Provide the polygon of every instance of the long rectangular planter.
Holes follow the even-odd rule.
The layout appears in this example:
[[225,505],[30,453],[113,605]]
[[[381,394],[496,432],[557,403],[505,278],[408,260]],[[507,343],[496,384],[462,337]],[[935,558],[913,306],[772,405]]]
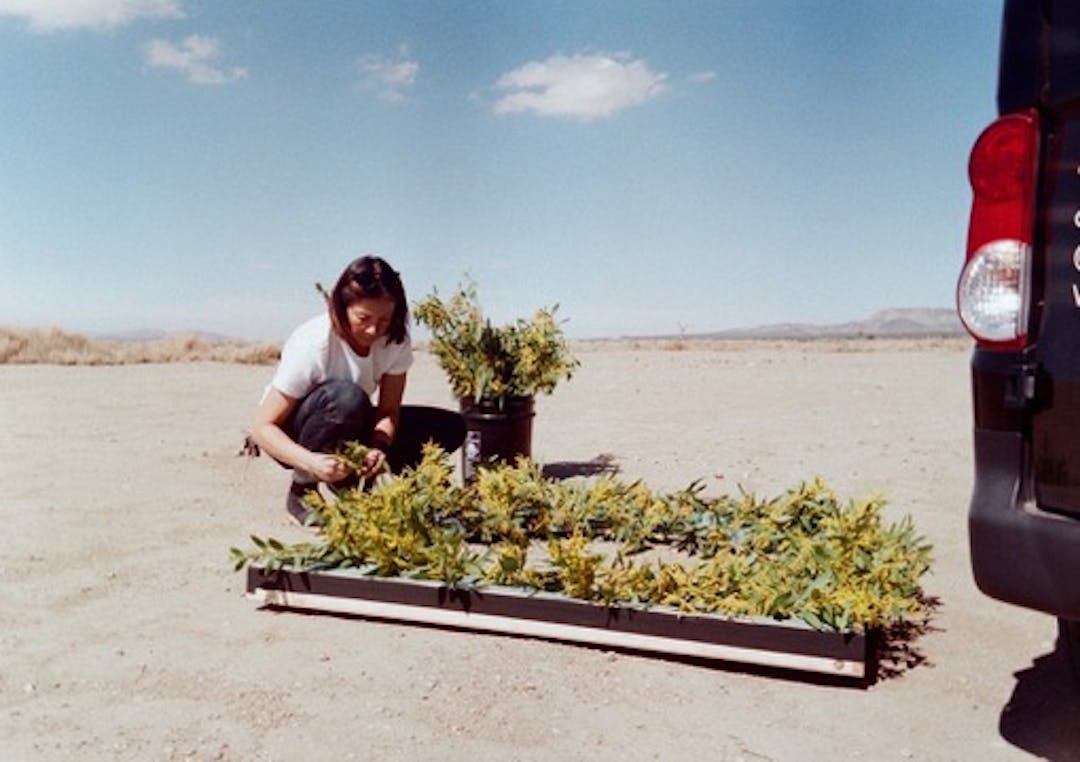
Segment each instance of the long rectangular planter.
[[438,582],[375,577],[347,569],[303,572],[284,570],[268,571],[255,565],[248,569],[246,596],[267,606],[355,615],[481,631],[503,633],[816,673],[860,681],[873,680],[872,638],[862,632],[840,633],[818,631],[799,621],[781,621],[758,618],[732,618],[707,614],[691,614],[666,607],[604,606],[549,593],[494,586],[472,589],[452,589]]

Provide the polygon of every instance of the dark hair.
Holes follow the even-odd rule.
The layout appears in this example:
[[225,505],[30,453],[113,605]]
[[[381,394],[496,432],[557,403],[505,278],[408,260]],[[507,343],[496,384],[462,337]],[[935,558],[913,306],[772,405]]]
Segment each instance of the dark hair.
[[342,273],[329,296],[329,310],[332,324],[336,332],[351,345],[347,308],[351,304],[362,298],[390,298],[395,304],[387,332],[388,340],[395,343],[403,343],[407,335],[408,307],[404,288],[398,272],[392,269],[386,261],[379,257],[369,255],[358,258],[349,264]]

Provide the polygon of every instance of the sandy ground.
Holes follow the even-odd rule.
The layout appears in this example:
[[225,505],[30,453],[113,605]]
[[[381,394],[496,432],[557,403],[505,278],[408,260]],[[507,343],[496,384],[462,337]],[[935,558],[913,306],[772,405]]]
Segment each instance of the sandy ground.
[[[230,568],[227,550],[254,533],[293,541],[306,533],[288,522],[282,505],[288,474],[267,459],[236,458],[238,443],[270,368],[211,364],[98,367],[0,366],[0,469],[5,546],[0,570],[0,759],[428,759],[730,759],[821,760],[834,758],[947,760],[1080,759],[1080,697],[1066,679],[1051,618],[993,602],[977,593],[969,574],[964,521],[971,481],[968,349],[964,341],[855,343],[751,343],[682,350],[612,345],[582,348],[580,373],[538,407],[534,455],[547,464],[582,464],[610,455],[626,477],[673,489],[705,476],[710,493],[747,489],[767,496],[819,474],[847,497],[884,493],[891,519],[909,512],[937,550],[926,591],[942,600],[930,630],[912,643],[915,661],[864,689],[565,644],[345,618],[263,610],[243,597],[244,578]],[[450,404],[444,378],[429,356],[423,354],[410,378],[407,401]]]

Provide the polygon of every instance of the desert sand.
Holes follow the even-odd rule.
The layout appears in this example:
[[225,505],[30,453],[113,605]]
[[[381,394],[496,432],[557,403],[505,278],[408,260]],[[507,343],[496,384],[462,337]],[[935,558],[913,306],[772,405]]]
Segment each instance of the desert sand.
[[[1080,759],[1080,693],[1069,685],[1052,618],[995,602],[977,592],[968,567],[966,515],[972,477],[967,342],[929,339],[916,341],[742,342],[718,345],[605,343],[580,347],[581,368],[573,380],[539,401],[533,441],[536,460],[565,469],[609,458],[622,474],[668,490],[703,477],[710,494],[744,489],[767,497],[819,475],[845,497],[884,494],[890,520],[909,514],[935,548],[934,572],[924,580],[926,592],[940,601],[929,627],[869,688],[830,685],[795,676],[522,638],[461,632],[380,621],[266,610],[244,598],[244,576],[232,571],[227,550],[253,533],[291,541],[306,538],[282,508],[288,473],[269,460],[237,457],[245,426],[273,368],[210,363],[90,367],[0,366],[0,468],[5,545],[0,565],[0,760],[587,759],[827,760],[832,758],[947,760]],[[452,405],[446,381],[430,356],[421,353],[408,381],[407,402]]]

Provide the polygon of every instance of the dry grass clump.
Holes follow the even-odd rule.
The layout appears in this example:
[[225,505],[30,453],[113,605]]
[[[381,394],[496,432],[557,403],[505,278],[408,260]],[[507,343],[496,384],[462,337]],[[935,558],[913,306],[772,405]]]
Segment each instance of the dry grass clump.
[[190,362],[220,362],[246,364],[273,364],[280,358],[280,347],[272,344],[206,341],[195,336],[174,336],[152,340],[125,342],[94,340],[81,335],[68,333],[58,328],[44,329],[19,329],[0,327],[0,364],[109,365]]

